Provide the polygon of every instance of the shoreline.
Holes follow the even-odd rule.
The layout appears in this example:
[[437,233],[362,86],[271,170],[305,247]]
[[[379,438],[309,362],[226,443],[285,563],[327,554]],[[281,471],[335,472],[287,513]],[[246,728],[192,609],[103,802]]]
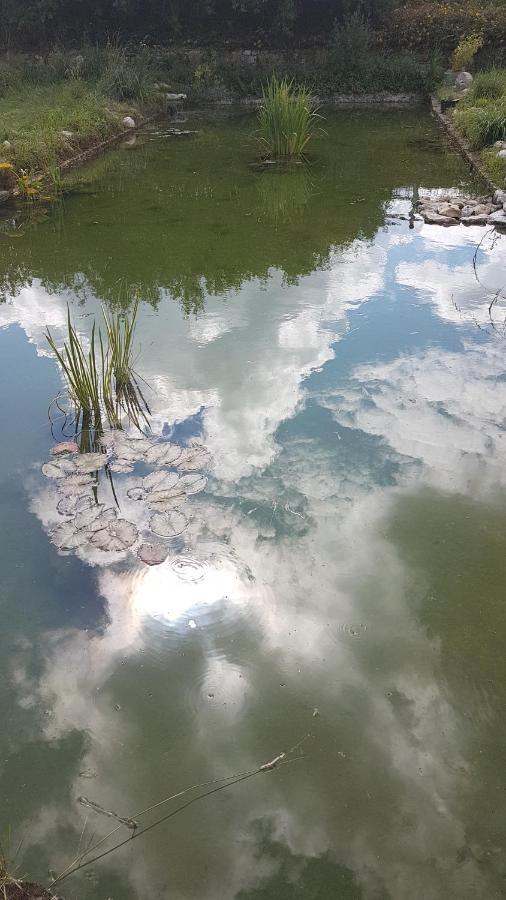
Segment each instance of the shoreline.
[[457,130],[448,116],[441,112],[439,101],[435,96],[431,96],[431,108],[433,114],[452,143],[468,163],[471,169],[486,183],[492,194],[501,188],[493,181],[482,160],[479,154],[472,150],[469,144]]

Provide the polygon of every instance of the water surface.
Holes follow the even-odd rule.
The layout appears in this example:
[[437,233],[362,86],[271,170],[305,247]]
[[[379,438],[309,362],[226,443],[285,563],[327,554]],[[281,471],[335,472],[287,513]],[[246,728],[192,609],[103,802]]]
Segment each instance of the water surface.
[[[472,263],[483,229],[428,226],[408,218],[413,192],[467,187],[468,175],[460,159],[444,148],[425,110],[332,112],[309,166],[288,174],[257,167],[250,118],[192,118],[198,136],[169,138],[163,124],[75,177],[75,191],[44,215],[3,220],[0,238],[1,518],[1,645],[0,826],[11,827],[21,873],[46,883],[88,843],[117,824],[77,802],[82,795],[126,817],[192,785],[251,770],[296,746],[287,764],[211,795],[61,884],[66,900],[293,900],[297,898],[491,900],[506,895],[504,745],[506,582],[504,303],[489,300],[503,284],[506,243],[501,235],[486,237]],[[139,297],[138,368],[149,383],[153,433],[183,444],[198,438],[212,453],[207,489],[191,498],[191,526],[172,544],[168,562],[150,570],[129,553],[108,564],[87,554],[59,555],[48,534],[55,519],[55,486],[39,473],[52,441],[46,410],[62,384],[43,335],[46,327],[64,337],[67,303],[79,331],[86,337],[102,303],[125,307]],[[123,503],[133,475],[120,479]]]

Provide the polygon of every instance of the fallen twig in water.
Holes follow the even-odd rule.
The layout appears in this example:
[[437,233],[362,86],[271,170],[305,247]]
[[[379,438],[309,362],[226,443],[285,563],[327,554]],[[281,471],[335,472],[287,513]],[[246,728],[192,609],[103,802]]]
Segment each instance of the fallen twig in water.
[[308,734],[286,753],[279,754],[270,761],[250,771],[229,776],[194,785],[172,795],[128,817],[128,821],[137,822],[140,817],[169,802],[197,789],[217,785],[210,790],[190,799],[177,808],[144,828],[137,827],[128,838],[122,840],[108,849],[89,859],[84,858],[96,850],[122,828],[120,824],[83,853],[76,856],[66,869],[50,882],[50,887],[65,879],[79,870],[99,860],[163,823],[196,802],[229,787],[239,783],[263,772],[269,771],[304,758],[302,755],[291,759],[286,758],[312,735]]

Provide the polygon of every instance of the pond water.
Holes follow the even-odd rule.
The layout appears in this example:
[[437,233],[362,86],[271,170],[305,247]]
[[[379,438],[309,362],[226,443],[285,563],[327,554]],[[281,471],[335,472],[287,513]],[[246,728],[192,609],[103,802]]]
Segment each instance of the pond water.
[[[469,176],[460,159],[445,148],[425,110],[330,112],[309,167],[286,173],[256,167],[251,117],[191,118],[198,135],[174,139],[161,125],[75,176],[74,192],[43,215],[2,220],[0,233],[1,523],[0,829],[8,833],[18,873],[46,884],[81,852],[118,826],[118,832],[93,855],[134,833],[92,805],[128,817],[190,787],[256,769],[285,751],[284,763],[196,801],[156,827],[60,883],[65,900],[294,900],[298,898],[484,900],[506,897],[505,816],[506,584],[506,366],[502,294],[506,238],[463,226],[447,229],[408,220],[412,192],[465,187]],[[57,483],[40,474],[53,443],[47,409],[63,384],[44,337],[46,325],[59,341],[65,336],[67,303],[78,331],[86,337],[103,304],[125,308],[139,297],[137,369],[147,381],[153,435],[185,446],[196,439],[210,450],[207,488],[188,499],[189,528],[168,543],[170,555],[162,565],[148,568],[131,553],[58,552],[49,534],[57,521]],[[139,828],[167,815],[216,785],[186,793],[139,818]],[[126,519],[136,515],[125,491],[147,473],[143,465],[115,480]],[[100,480],[99,499],[109,501],[107,479]]]

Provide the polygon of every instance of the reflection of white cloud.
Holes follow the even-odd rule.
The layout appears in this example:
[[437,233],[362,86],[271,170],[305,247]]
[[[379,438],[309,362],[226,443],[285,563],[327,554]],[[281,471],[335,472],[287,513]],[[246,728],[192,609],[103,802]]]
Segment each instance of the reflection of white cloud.
[[354,388],[341,397],[334,414],[338,422],[381,437],[399,454],[423,462],[427,477],[445,488],[472,492],[505,484],[506,440],[503,424],[506,418],[506,383],[502,379],[504,368],[503,345],[491,342],[476,348],[470,348],[466,354],[432,350],[418,356],[405,356],[383,364],[359,367],[354,372]]
[[[367,900],[382,892],[387,896],[487,900],[494,892],[487,873],[472,857],[460,864],[471,815],[465,796],[470,739],[453,708],[451,690],[441,678],[441,650],[418,616],[417,604],[430,573],[412,570],[388,535],[399,497],[409,498],[412,459],[420,482],[473,493],[503,483],[505,467],[501,423],[506,411],[501,348],[491,342],[462,354],[435,350],[357,367],[337,398],[325,400],[339,424],[382,438],[381,454],[393,450],[407,459],[401,487],[371,489],[370,455],[349,471],[309,436],[291,444],[274,475],[251,479],[251,495],[270,510],[260,525],[250,504],[245,516],[231,481],[273,461],[275,429],[299,407],[303,377],[332,357],[332,344],[345,331],[347,310],[383,288],[387,235],[373,247],[355,245],[333,259],[331,268],[286,288],[274,272],[268,294],[252,281],[233,300],[234,308],[212,306],[210,327],[189,325],[168,301],[154,317],[145,309],[139,325],[144,373],[154,386],[153,408],[158,426],[204,409],[204,437],[215,456],[216,500],[204,494],[192,536],[192,555],[208,565],[203,580],[177,581],[170,559],[158,569],[104,570],[97,575],[110,620],[100,633],[71,631],[47,636],[40,672],[32,676],[20,657],[14,684],[24,704],[51,710],[41,734],[50,741],[79,730],[88,740],[79,767],[98,771],[85,792],[106,807],[128,815],[192,783],[250,769],[291,746],[310,729],[316,735],[300,768],[288,766],[198,805],[168,833],[163,826],[137,851],[100,862],[105,896],[109,872],[146,900],[170,895],[178,900],[233,900],[239,892],[259,889],[282,865],[253,826],[271,823],[271,837],[292,860],[281,877],[297,877],[306,863],[327,855],[328,864],[348,868]],[[68,853],[74,855],[83,820],[76,808],[72,833],[67,798],[38,824],[37,838],[47,849],[68,837]],[[444,316],[449,296],[436,293],[447,270],[430,262],[421,272],[406,262],[397,272],[400,281],[435,298]],[[278,501],[283,513],[285,494],[298,493],[303,513],[274,540]],[[42,494],[33,506],[43,522],[51,521]],[[73,799],[86,789],[76,772],[69,787]],[[78,882],[84,900],[97,896],[94,883]],[[111,823],[95,817],[91,825],[100,837]],[[205,541],[218,548],[207,555]]]
[[21,288],[18,294],[7,302],[0,305],[0,327],[6,327],[12,324],[18,324],[22,327],[31,343],[35,344],[39,356],[50,354],[45,335],[47,328],[59,338],[63,335],[66,327],[66,296],[53,297],[35,280],[32,285]]
[[[230,788],[224,802],[205,800],[191,814],[191,839],[185,826],[171,827],[170,895],[198,899],[203,888],[192,861],[198,846],[200,870],[206,870],[206,896],[211,900],[232,900],[240,890],[259,888],[280,866],[253,825],[270,823],[270,836],[300,865],[326,854],[330,863],[350,869],[366,897],[373,897],[379,882],[390,896],[487,897],[486,878],[472,862],[464,871],[452,865],[465,837],[461,793],[467,747],[450,703],[429,660],[438,658],[437,650],[406,600],[414,578],[384,534],[396,500],[396,491],[379,491],[355,503],[346,516],[318,518],[308,535],[274,544],[259,541],[252,520],[209,506],[206,520],[224,547],[228,538],[251,576],[240,585],[251,628],[263,647],[260,657],[236,658],[247,650],[234,632],[224,642],[222,625],[190,632],[197,645],[160,644],[161,632],[151,647],[147,639],[152,613],[159,613],[166,588],[177,593],[177,586],[160,571],[160,586],[153,583],[150,571],[140,581],[135,573],[107,573],[100,577],[101,592],[108,600],[110,621],[103,633],[55,635],[48,645],[42,676],[28,683],[35,699],[53,712],[44,734],[53,739],[77,728],[90,736],[91,744],[79,768],[92,767],[99,775],[84,787],[77,774],[71,792],[73,798],[84,792],[106,807],[128,815],[201,778],[202,782],[236,771],[247,771],[294,743],[310,729],[316,736],[305,761],[256,779],[249,788]],[[163,825],[137,853],[103,860],[100,871],[120,872],[139,896],[155,900],[165,871],[167,831]],[[334,741],[336,753],[322,756],[319,739],[351,700],[357,712]],[[239,572],[214,556],[219,589],[237,591]],[[38,826],[38,839],[53,847],[62,819],[54,814]],[[116,673],[123,661],[130,673],[120,711],[114,712]],[[355,639],[336,627],[350,619],[368,624],[368,630]],[[282,716],[287,702],[295,734],[277,736],[276,718]],[[396,802],[381,805],[381,823],[375,800],[379,771],[383,788]],[[94,816],[91,825],[98,838],[112,827],[109,820]],[[129,761],[141,747],[144,760],[133,779]],[[391,696],[399,697],[410,717],[400,717]],[[436,855],[442,866],[427,871],[426,859]],[[149,684],[157,697],[150,705],[143,690]],[[146,738],[136,730],[140,705]],[[286,701],[279,698],[279,681],[286,682]],[[310,708],[318,704],[320,717],[313,721]],[[75,833],[83,826],[76,806]],[[177,693],[187,686],[183,704]],[[61,813],[69,828],[66,804]],[[164,740],[151,741],[152,730]],[[17,688],[29,689],[20,677]],[[294,715],[294,696],[301,714]],[[472,875],[474,895],[467,890]],[[197,646],[207,651],[201,659]],[[364,652],[364,640],[373,652]]]
[[[222,479],[233,481],[269,463],[276,454],[274,435],[279,423],[293,414],[300,400],[302,382],[311,371],[320,367],[333,355],[332,345],[346,330],[346,314],[351,304],[362,303],[383,286],[386,251],[382,246],[369,247],[357,241],[346,250],[334,253],[330,268],[300,279],[298,286],[284,285],[281,273],[271,272],[268,293],[259,281],[246,282],[230,302],[209,298],[209,310],[203,319],[185,319],[178,305],[168,300],[161,305],[155,316],[147,306],[142,308],[138,321],[137,338],[141,351],[137,367],[152,388],[149,394],[155,430],[203,410],[204,440],[212,454],[215,474]],[[40,352],[46,352],[44,333],[46,322],[45,309],[52,309],[49,325],[58,340],[65,336],[66,297],[48,295],[35,281],[29,291],[30,303],[25,303],[24,292],[11,300],[5,322],[18,321]],[[81,333],[90,333],[93,315],[82,318],[73,310],[74,324]],[[100,319],[100,309],[97,301],[90,301],[85,310]],[[332,322],[332,329],[325,327],[325,322]]]

